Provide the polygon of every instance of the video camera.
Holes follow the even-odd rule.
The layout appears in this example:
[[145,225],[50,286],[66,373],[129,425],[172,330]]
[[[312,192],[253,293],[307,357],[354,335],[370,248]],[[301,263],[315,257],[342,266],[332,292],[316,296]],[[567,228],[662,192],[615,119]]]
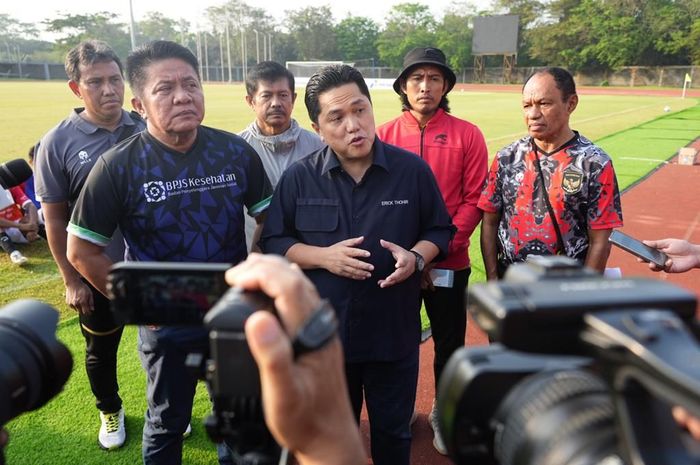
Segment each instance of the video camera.
[[606,279],[564,257],[532,257],[526,263],[510,266],[503,281],[469,286],[471,316],[496,344],[486,347],[461,349],[450,359],[439,382],[438,405],[440,427],[451,457],[459,464],[542,465],[607,464],[699,464],[697,445],[686,439],[671,415],[671,406],[681,406],[700,418],[700,351],[695,334],[696,296],[663,281],[644,279]]
[[[40,408],[62,390],[72,371],[72,357],[67,348],[55,338],[58,319],[58,312],[48,305],[34,300],[17,300],[0,309],[0,429],[10,420],[25,412]],[[0,445],[0,464],[4,464],[4,456]]]
[[[223,274],[231,266],[227,264],[203,263],[124,262],[113,265],[108,278],[107,287],[113,313],[120,324],[175,326],[204,326],[209,332],[209,353],[188,354],[187,363],[202,379],[206,379],[213,404],[213,412],[204,423],[210,439],[218,443],[224,441],[234,454],[238,463],[262,465],[287,462],[286,452],[276,444],[264,422],[261,398],[259,371],[249,350],[244,331],[245,322],[252,313],[261,309],[277,315],[273,300],[261,292],[250,292],[228,287]],[[337,322],[331,307],[312,315],[301,328],[294,341],[295,356],[323,347],[336,333]]]

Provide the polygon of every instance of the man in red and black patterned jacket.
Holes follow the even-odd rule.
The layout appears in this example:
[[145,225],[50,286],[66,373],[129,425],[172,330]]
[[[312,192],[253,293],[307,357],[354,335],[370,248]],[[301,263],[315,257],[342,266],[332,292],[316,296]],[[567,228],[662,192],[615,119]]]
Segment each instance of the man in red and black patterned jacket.
[[587,266],[603,272],[611,249],[608,240],[611,230],[622,226],[622,211],[617,181],[610,157],[600,148],[570,128],[569,120],[578,103],[574,80],[569,72],[561,68],[547,68],[536,72],[527,79],[523,88],[522,106],[529,135],[517,141],[498,152],[489,171],[488,183],[482,194],[478,205],[484,212],[481,237],[482,252],[488,280],[500,278],[509,264],[525,260],[529,254],[546,255],[562,254],[577,259]]
[[[424,270],[422,296],[430,322],[435,349],[434,368],[436,386],[445,364],[453,352],[464,345],[466,329],[465,292],[471,268],[468,252],[469,238],[481,219],[481,212],[476,206],[487,172],[487,149],[483,135],[477,126],[450,114],[447,96],[457,79],[446,62],[444,53],[437,48],[421,47],[412,50],[405,56],[403,69],[393,86],[402,103],[402,115],[376,129],[381,140],[416,153],[429,164],[436,178],[453,223],[458,229],[450,245],[447,259],[427,265]],[[442,455],[447,453],[437,427],[437,419],[434,406],[429,418],[435,434],[433,445]]]

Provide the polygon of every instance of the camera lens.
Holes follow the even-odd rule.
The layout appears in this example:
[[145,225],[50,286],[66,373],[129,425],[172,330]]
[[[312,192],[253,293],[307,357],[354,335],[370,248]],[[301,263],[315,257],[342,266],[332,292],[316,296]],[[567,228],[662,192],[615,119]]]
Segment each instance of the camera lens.
[[72,357],[67,348],[56,339],[55,334],[59,314],[51,307],[41,302],[30,300],[18,300],[0,309],[0,425],[26,411],[37,409],[45,404],[62,389],[72,370]]
[[617,438],[614,420],[614,410],[608,389],[601,379],[590,373],[577,370],[541,372],[524,380],[509,393],[494,418],[497,424],[494,445],[494,452],[501,465],[559,465],[613,463],[603,461],[617,458]]

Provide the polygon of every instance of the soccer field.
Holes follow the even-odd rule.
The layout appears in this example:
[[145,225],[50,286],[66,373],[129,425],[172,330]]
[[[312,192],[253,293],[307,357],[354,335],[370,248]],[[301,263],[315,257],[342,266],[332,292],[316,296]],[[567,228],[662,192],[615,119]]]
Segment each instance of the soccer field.
[[[63,315],[57,336],[73,351],[74,369],[64,391],[40,411],[22,416],[8,424],[11,440],[6,452],[7,463],[15,465],[43,464],[66,465],[77,463],[131,464],[140,462],[141,434],[145,404],[145,381],[136,353],[136,338],[133,326],[126,328],[119,355],[120,390],[127,413],[128,441],[123,449],[108,453],[98,450],[96,440],[98,422],[84,369],[84,345],[75,315],[63,302],[63,285],[44,241],[23,247],[31,261],[22,269],[11,266],[6,256],[0,256],[0,306],[19,298],[38,298],[56,307]],[[613,157],[621,187],[628,186],[673,154],[679,147],[700,135],[700,108],[696,99],[682,99],[672,97],[583,95],[572,120],[572,127],[602,145]],[[0,162],[26,155],[27,149],[79,103],[63,82],[0,82],[0,98],[3,103]],[[525,133],[520,111],[520,93],[466,92],[455,91],[450,97],[452,113],[475,123],[481,128],[487,140],[490,154]],[[207,115],[204,124],[236,132],[252,122],[253,112],[245,105],[243,85],[205,85]],[[204,388],[200,386],[193,413],[193,436],[185,441],[184,464],[215,464],[215,448],[208,442],[201,422],[210,407]],[[400,106],[397,96],[391,90],[377,90],[372,93],[377,125],[398,115]],[[483,280],[483,267],[478,250],[478,233],[472,237],[472,283]],[[311,127],[303,103],[302,89],[299,95],[294,115],[304,127]],[[665,105],[672,110],[664,113]]]
[[[67,115],[72,107],[80,106],[80,102],[70,91],[65,82],[0,82],[0,98],[4,110],[0,116],[0,148],[0,161],[25,156],[28,148],[39,140],[43,134]],[[665,105],[673,112],[695,105],[697,100],[674,97],[615,95],[587,95],[582,97],[578,108],[573,115],[572,126],[591,139],[596,140],[606,135],[629,128],[663,115]],[[525,133],[520,111],[520,95],[516,92],[463,92],[454,90],[449,96],[452,114],[478,124],[487,140],[490,154]],[[240,131],[252,121],[253,114],[244,101],[245,90],[242,84],[209,84],[205,86],[206,116],[203,124],[234,132]],[[400,104],[397,96],[392,90],[374,90],[372,93],[376,123],[380,124],[398,115],[400,110]],[[294,116],[302,126],[310,129],[310,124],[303,101],[303,89],[297,89],[298,95]]]

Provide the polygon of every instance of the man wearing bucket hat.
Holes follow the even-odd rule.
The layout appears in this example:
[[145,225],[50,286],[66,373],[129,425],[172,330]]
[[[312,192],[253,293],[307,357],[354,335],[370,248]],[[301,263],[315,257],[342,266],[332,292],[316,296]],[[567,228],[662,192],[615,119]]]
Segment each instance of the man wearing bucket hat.
[[[408,52],[404,59],[403,68],[393,86],[402,103],[402,115],[378,127],[377,134],[381,140],[416,153],[428,163],[433,171],[453,222],[458,229],[450,245],[447,257],[442,261],[428,265],[424,268],[422,297],[430,321],[435,350],[434,365],[435,387],[444,367],[452,353],[464,344],[466,329],[465,292],[470,272],[470,263],[468,254],[469,238],[481,219],[481,211],[476,207],[487,173],[487,149],[483,135],[477,126],[450,114],[447,95],[455,85],[456,77],[446,62],[445,54],[435,47],[419,47]],[[433,444],[441,454],[447,453],[438,429],[435,405],[428,418],[435,434]]]

